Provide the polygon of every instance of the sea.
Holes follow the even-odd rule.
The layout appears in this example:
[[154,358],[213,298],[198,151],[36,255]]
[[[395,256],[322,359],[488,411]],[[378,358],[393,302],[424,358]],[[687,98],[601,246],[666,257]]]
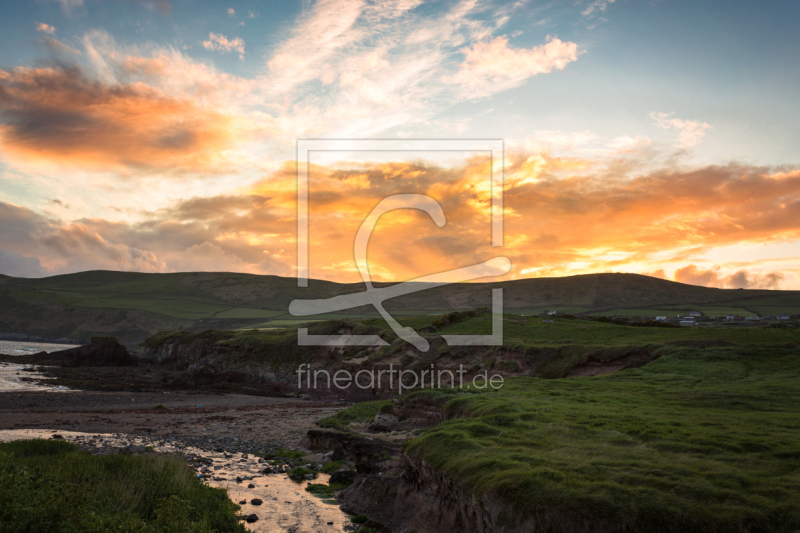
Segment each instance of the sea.
[[7,355],[17,355],[19,356],[32,354],[44,351],[48,353],[73,348],[80,345],[61,344],[30,342],[10,341],[0,340],[0,354]]
[[[65,387],[59,386],[49,386],[39,381],[33,381],[33,378],[43,378],[42,373],[34,370],[32,366],[7,362],[0,362],[0,392],[43,391],[55,392],[69,390]],[[4,341],[0,340],[0,354],[16,356],[22,356],[37,353],[44,351],[48,353],[73,348],[78,345],[59,344],[34,342]]]

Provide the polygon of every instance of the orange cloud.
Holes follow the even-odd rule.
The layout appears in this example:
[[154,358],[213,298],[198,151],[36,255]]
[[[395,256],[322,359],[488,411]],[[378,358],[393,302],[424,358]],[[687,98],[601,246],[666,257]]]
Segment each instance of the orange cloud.
[[230,40],[224,35],[211,32],[209,35],[209,40],[203,41],[203,47],[209,50],[215,50],[225,52],[230,52],[235,51],[239,53],[242,60],[245,52],[244,48],[246,43],[240,38],[235,38]]
[[703,271],[693,264],[676,270],[674,277],[675,281],[695,285],[724,288],[771,289],[777,289],[785,277],[781,272],[774,272],[761,275],[752,273],[745,269],[739,270],[729,275],[721,274],[719,265]]
[[18,68],[11,71],[0,71],[0,141],[5,156],[30,162],[45,161],[62,165],[99,169],[175,169],[183,171],[216,171],[224,161],[223,152],[230,147],[237,134],[237,121],[234,117],[201,107],[189,99],[178,98],[143,84],[107,84],[90,78],[78,67],[52,67],[48,68]]
[[37,23],[36,26],[37,31],[41,32],[42,33],[51,34],[51,35],[55,33],[56,29],[54,26],[44,23]]
[[[599,161],[511,151],[506,157],[505,218],[505,248],[491,247],[488,159],[478,156],[449,167],[426,161],[342,161],[332,165],[310,166],[310,276],[344,282],[360,281],[353,257],[354,236],[365,217],[383,197],[400,193],[426,194],[439,201],[448,221],[441,229],[422,211],[397,210],[382,216],[371,238],[368,253],[372,274],[377,280],[398,281],[479,263],[502,254],[514,263],[513,277],[556,276],[609,271],[640,272],[666,278],[669,270],[677,281],[711,286],[772,288],[799,282],[766,265],[728,263],[716,268],[702,267],[704,254],[717,247],[770,242],[788,242],[800,240],[800,170],[759,168],[737,165],[713,166],[687,171],[668,169],[632,176],[627,175],[635,165],[605,165]],[[103,261],[159,270],[227,270],[288,275],[294,274],[296,238],[296,169],[289,163],[248,190],[234,194],[184,199],[167,208],[144,214],[142,222],[126,223],[84,219],[64,223],[35,215],[28,210],[6,208],[9,214],[0,248],[40,260],[43,267],[52,270]],[[86,250],[79,259],[72,250]],[[780,268],[793,264],[789,259]]]

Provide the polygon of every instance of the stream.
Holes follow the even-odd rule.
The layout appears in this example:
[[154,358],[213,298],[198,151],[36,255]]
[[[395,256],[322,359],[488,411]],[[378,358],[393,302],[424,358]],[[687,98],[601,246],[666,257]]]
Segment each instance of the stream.
[[[340,510],[335,500],[323,500],[306,491],[305,487],[310,482],[295,483],[285,474],[266,474],[260,473],[268,464],[252,454],[211,451],[168,441],[162,438],[123,434],[96,434],[57,430],[19,429],[15,430],[0,430],[0,441],[7,442],[12,440],[40,438],[48,439],[57,434],[83,448],[98,454],[118,453],[125,448],[134,453],[144,452],[144,447],[149,446],[156,452],[181,453],[210,486],[228,489],[230,499],[241,506],[240,515],[248,516],[254,514],[258,517],[257,521],[244,524],[249,531],[261,533],[341,533],[355,530],[348,516]],[[329,476],[321,473],[314,483],[327,483]],[[252,504],[253,499],[262,500],[260,504]]]

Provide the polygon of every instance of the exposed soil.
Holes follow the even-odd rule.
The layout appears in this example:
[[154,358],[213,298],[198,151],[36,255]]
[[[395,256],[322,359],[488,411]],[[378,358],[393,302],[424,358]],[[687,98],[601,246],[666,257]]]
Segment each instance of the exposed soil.
[[77,391],[50,392],[44,391],[20,391],[16,392],[0,392],[0,429],[50,428],[97,433],[130,433],[211,439],[229,438],[260,443],[278,441],[288,446],[296,446],[317,420],[331,415],[343,408],[342,404],[324,404],[294,399],[276,398],[231,394],[198,394],[174,392],[111,392]]
[[610,361],[599,361],[591,358],[585,363],[574,367],[569,371],[565,377],[590,376],[605,375],[626,368],[633,368],[645,365],[658,357],[648,353],[632,354]]

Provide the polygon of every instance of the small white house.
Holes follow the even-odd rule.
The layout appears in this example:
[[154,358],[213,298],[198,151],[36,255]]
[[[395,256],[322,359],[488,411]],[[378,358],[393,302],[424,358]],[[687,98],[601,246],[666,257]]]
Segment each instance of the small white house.
[[736,315],[726,315],[726,320],[735,320],[737,318]]
[[788,320],[790,319],[790,315],[786,314],[781,314],[783,315],[778,315],[777,318],[779,320]]
[[549,310],[551,311],[547,311],[547,315],[556,315],[557,313],[557,311],[555,310]]
[[694,317],[698,317],[702,316],[702,313],[698,311],[693,311],[689,313],[689,316]]
[[656,316],[655,319],[657,321],[666,321],[667,319],[667,317],[663,316]]

